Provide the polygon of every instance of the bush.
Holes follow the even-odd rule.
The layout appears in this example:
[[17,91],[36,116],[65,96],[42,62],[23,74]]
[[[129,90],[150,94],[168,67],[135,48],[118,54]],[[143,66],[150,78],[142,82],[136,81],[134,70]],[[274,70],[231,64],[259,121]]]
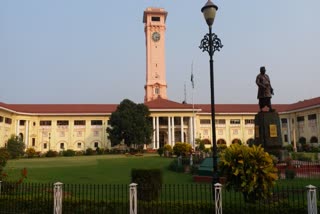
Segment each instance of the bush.
[[58,156],[58,152],[57,151],[49,150],[50,151],[46,152],[45,157],[57,157]]
[[87,148],[85,154],[86,155],[91,156],[89,155],[94,155],[97,153],[91,148]]
[[288,179],[294,179],[296,175],[296,173],[294,169],[286,168],[285,171],[285,178]]
[[24,154],[25,145],[23,141],[22,141],[20,137],[12,135],[10,139],[8,139],[7,145],[7,149],[10,155],[11,156],[9,157],[14,159]]
[[157,153],[158,153],[161,158],[164,152],[164,148],[162,147],[161,147],[157,149]]
[[175,159],[169,164],[168,169],[175,172],[180,172],[178,173],[183,172],[184,172],[184,167],[181,163],[181,165],[178,164],[178,160],[176,159]]
[[291,144],[287,145],[283,148],[285,149],[289,152],[292,152],[293,150],[293,145]]
[[1,149],[0,147],[0,181],[2,181],[5,176],[3,173],[3,170],[6,165],[7,162],[10,156],[10,155],[6,148],[2,147]]
[[183,155],[181,156],[186,156],[186,155],[191,153],[192,151],[192,146],[190,144],[186,143],[176,142],[173,148],[173,150],[174,154],[178,156]]
[[25,153],[26,153],[26,154],[28,158],[32,158],[36,156],[37,154],[37,153],[34,148],[28,148]]
[[158,169],[132,169],[131,172],[131,182],[133,183],[137,183],[138,185],[138,193],[139,191],[138,198],[139,200],[150,201],[158,199],[160,193],[163,180],[162,170]]
[[168,157],[169,156],[170,157],[172,155],[173,149],[171,145],[167,144],[165,144],[164,147],[163,146],[165,156]]
[[64,151],[63,150],[62,155],[66,157],[70,157],[75,156],[76,152],[74,150],[68,149]]
[[221,170],[222,175],[226,178],[226,188],[230,190],[231,189],[242,192],[244,196],[245,202],[254,202],[260,198],[264,198],[270,195],[270,189],[274,186],[276,178],[278,178],[277,169],[274,165],[272,157],[260,146],[254,146],[250,147],[243,145],[233,144],[221,153],[220,158],[219,166]]
[[104,149],[102,148],[96,147],[96,154],[100,155],[104,154]]

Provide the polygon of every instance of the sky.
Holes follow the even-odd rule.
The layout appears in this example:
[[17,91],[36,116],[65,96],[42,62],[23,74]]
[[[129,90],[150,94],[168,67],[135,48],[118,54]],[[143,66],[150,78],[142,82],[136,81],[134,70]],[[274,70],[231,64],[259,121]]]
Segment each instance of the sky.
[[[210,103],[209,54],[199,49],[200,42],[209,29],[200,11],[207,0],[136,0],[132,1],[102,0],[0,0],[0,102],[11,104],[118,104],[125,98],[141,104],[144,99],[146,64],[144,25],[142,21],[144,10],[148,7],[162,7],[168,12],[166,23],[166,61],[167,95],[170,100],[181,102],[186,98],[188,103]],[[261,1],[245,0],[239,1],[213,0],[219,8],[213,26],[213,32],[217,34],[224,45],[220,52],[214,54],[214,79],[215,103],[224,104],[254,104],[258,102],[255,80],[261,66],[265,66],[275,92],[271,103],[288,104],[320,96],[320,24],[320,0],[275,0]],[[192,91],[190,79],[192,69],[194,74],[195,87]]]

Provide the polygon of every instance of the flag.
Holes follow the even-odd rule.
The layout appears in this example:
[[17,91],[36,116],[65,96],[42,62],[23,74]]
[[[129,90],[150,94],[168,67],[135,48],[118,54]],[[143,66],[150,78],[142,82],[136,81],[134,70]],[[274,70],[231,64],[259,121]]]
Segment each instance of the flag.
[[191,74],[191,78],[192,88],[194,88],[194,77],[192,72]]
[[191,79],[192,87],[194,90],[194,81],[193,68],[193,63],[192,61],[191,70]]

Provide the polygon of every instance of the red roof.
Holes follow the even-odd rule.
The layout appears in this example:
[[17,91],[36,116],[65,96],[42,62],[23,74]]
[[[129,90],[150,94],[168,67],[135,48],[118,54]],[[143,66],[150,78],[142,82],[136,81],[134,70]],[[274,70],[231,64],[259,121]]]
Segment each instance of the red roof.
[[176,102],[159,97],[159,98],[156,99],[148,102],[145,102],[145,104],[150,110],[155,109],[192,109],[192,105],[190,104],[185,104]]
[[[119,104],[8,104],[0,102],[0,108],[3,108],[20,113],[39,114],[109,114],[115,111],[118,105]],[[151,111],[159,109],[166,110],[192,110],[194,105],[190,104],[184,104],[165,99],[159,98],[145,103]],[[216,113],[255,113],[259,111],[259,107],[258,104],[216,104],[215,109]],[[285,112],[307,108],[315,107],[320,105],[320,97],[302,101],[291,104],[273,104],[273,108],[274,108],[279,112]],[[200,112],[205,113],[211,113],[211,104],[195,104],[194,109],[200,109]]]
[[45,114],[47,113],[50,114],[69,114],[67,113],[74,114],[85,114],[87,113],[92,114],[111,113],[115,111],[118,105],[114,104],[8,104],[0,103],[0,107],[2,107],[21,113]]

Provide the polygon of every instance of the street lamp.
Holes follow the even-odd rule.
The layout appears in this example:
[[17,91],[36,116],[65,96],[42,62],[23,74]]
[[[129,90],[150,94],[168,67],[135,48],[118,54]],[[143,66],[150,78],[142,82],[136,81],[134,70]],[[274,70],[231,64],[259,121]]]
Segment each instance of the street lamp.
[[216,140],[215,123],[215,112],[214,89],[214,81],[213,56],[215,52],[216,51],[220,51],[220,50],[223,46],[220,39],[218,38],[216,34],[212,33],[212,24],[213,24],[218,7],[209,0],[208,1],[202,8],[201,11],[202,12],[207,23],[209,28],[209,33],[204,36],[199,47],[203,52],[206,51],[209,53],[210,59],[210,79],[211,101],[211,111],[212,131],[212,135],[213,157],[213,168],[212,181],[213,187],[211,188],[214,188],[214,184],[219,182],[219,177],[217,167],[217,156],[218,156]]

